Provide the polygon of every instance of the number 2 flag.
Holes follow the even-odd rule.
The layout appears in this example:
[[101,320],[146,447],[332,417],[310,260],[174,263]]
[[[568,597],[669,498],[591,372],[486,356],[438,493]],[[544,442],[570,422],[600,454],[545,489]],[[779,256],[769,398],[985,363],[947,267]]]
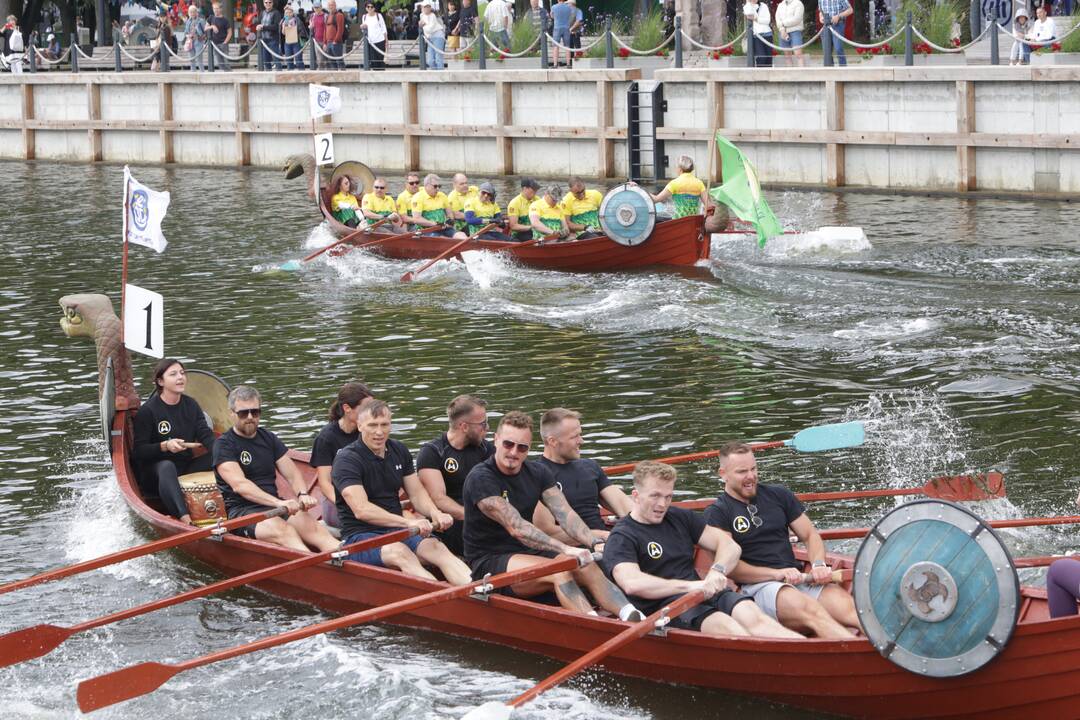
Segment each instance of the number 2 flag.
[[140,183],[133,178],[127,166],[124,167],[125,184],[124,221],[123,225],[125,241],[151,248],[160,253],[166,249],[167,241],[163,234],[161,226],[170,203],[170,193],[155,191]]
[[310,113],[313,120],[336,112],[341,109],[342,103],[339,88],[314,84],[309,84],[309,97]]

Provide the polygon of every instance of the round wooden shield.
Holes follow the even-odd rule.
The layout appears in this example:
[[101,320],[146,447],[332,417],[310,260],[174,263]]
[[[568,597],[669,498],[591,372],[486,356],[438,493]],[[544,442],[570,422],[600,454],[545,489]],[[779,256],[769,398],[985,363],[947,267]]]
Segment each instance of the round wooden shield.
[[327,186],[332,188],[339,177],[348,174],[353,184],[352,193],[359,198],[364,194],[371,193],[375,177],[372,170],[362,163],[355,161],[347,161],[339,164],[335,167]]
[[919,500],[896,508],[879,521],[861,545],[854,565],[853,596],[864,633],[883,657],[912,672],[931,677],[949,677],[967,674],[985,665],[1005,647],[1015,627],[1020,607],[1019,581],[1010,554],[991,528],[972,512],[956,504],[937,500]]
[[231,427],[228,411],[227,399],[231,388],[226,381],[214,374],[206,371],[192,369],[187,371],[187,386],[185,393],[197,401],[200,407],[208,417],[208,424],[216,433],[223,433]]
[[633,247],[646,241],[651,234],[655,225],[656,215],[655,205],[650,195],[644,190],[636,185],[622,184],[608,192],[599,209],[600,224],[605,234],[614,241],[624,246]]
[[104,441],[111,451],[111,426],[116,413],[115,406],[115,398],[116,396],[112,360],[110,356],[106,361],[104,371],[104,378],[101,384],[101,391],[99,399],[99,414]]

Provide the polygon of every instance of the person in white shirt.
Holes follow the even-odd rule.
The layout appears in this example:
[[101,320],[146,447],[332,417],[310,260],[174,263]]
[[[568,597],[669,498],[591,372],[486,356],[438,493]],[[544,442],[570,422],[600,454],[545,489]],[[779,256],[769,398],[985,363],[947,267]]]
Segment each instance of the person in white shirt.
[[1036,19],[1032,27],[1031,38],[1036,45],[1043,45],[1048,44],[1054,40],[1056,36],[1056,30],[1054,20],[1048,16],[1048,2],[1045,2],[1036,9]]
[[787,48],[797,48],[793,50],[798,66],[805,65],[802,49],[797,46],[803,45],[804,6],[800,0],[783,0],[776,6],[776,24],[779,36],[779,46]]
[[484,13],[484,21],[487,29],[499,42],[499,48],[510,48],[510,36],[509,31],[513,21],[513,8],[506,0],[489,0]]
[[365,8],[366,12],[362,19],[363,30],[366,34],[368,43],[376,48],[371,51],[371,68],[376,69],[385,68],[385,54],[387,50],[387,29],[383,15],[375,10],[374,2],[367,2]]
[[422,13],[418,21],[419,26],[427,44],[427,66],[431,69],[440,70],[444,68],[443,56],[440,52],[445,50],[446,40],[444,23],[434,11],[431,0],[423,0],[421,5]]
[[752,22],[752,32],[749,40],[750,50],[754,58],[754,67],[772,67],[772,49],[760,40],[772,41],[771,15],[767,1],[749,0],[743,5],[743,15]]

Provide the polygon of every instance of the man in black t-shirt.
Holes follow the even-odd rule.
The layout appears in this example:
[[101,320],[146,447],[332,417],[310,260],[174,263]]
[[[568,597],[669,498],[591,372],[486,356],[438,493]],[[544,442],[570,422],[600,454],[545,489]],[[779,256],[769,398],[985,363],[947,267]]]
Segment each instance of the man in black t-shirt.
[[213,53],[215,48],[221,52],[215,54],[215,66],[224,71],[230,71],[229,61],[227,57],[229,48],[229,43],[232,38],[232,24],[229,19],[224,16],[222,5],[218,2],[213,2],[212,7],[213,14],[208,23],[209,37],[213,46],[209,52]]
[[419,477],[435,505],[455,519],[454,525],[436,534],[456,555],[464,555],[462,532],[464,525],[464,510],[461,504],[465,479],[474,466],[494,455],[494,445],[486,439],[488,424],[486,401],[471,395],[460,395],[452,400],[447,409],[449,429],[439,437],[421,446],[416,463]]
[[[630,500],[619,486],[612,484],[596,460],[581,458],[582,433],[579,413],[563,408],[554,408],[545,412],[541,420],[541,436],[544,443],[544,455],[539,461],[555,475],[556,483],[574,510],[590,529],[592,536],[599,541],[605,540],[610,533],[599,512],[601,503],[619,518],[629,513],[631,506]],[[557,525],[551,515],[543,505],[538,504],[534,517],[535,524],[547,534],[569,544],[574,544]]]
[[[324,527],[306,512],[318,503],[308,494],[301,474],[287,454],[287,449],[274,433],[259,427],[261,412],[261,398],[255,387],[237,386],[228,395],[228,405],[233,427],[221,435],[214,445],[213,463],[217,484],[223,495],[229,519],[284,506],[292,516],[287,520],[277,517],[235,530],[237,534],[309,552],[308,544],[322,551],[334,550],[340,545]],[[276,473],[281,473],[296,494],[296,499],[284,500],[277,494]]]
[[[403,541],[351,554],[348,559],[380,567],[392,567],[414,576],[430,580],[436,579],[423,565],[436,566],[450,584],[463,585],[472,582],[468,567],[437,539],[429,536],[433,529],[440,530],[452,526],[454,518],[436,508],[417,476],[411,455],[404,444],[390,438],[392,412],[382,400],[371,399],[361,404],[358,419],[360,439],[339,451],[333,461],[331,474],[337,497],[337,506],[344,545],[386,534],[404,528],[416,528],[420,533]],[[415,512],[423,517],[404,518],[399,494],[404,488]]]
[[[852,595],[831,582],[832,569],[827,564],[823,540],[794,494],[784,486],[759,484],[756,462],[751,446],[738,442],[729,442],[721,447],[719,473],[725,487],[713,505],[705,510],[705,521],[729,535],[742,548],[741,561],[732,569],[731,577],[769,615],[788,627],[823,638],[844,639],[854,635],[849,629],[859,627]],[[809,582],[803,581],[803,563],[796,559],[791,546],[789,528],[805,545],[812,564]]]
[[[739,560],[740,548],[720,531],[706,525],[701,515],[689,510],[671,506],[676,478],[674,467],[654,462],[642,462],[635,468],[631,512],[616,524],[606,542],[603,562],[606,571],[644,613],[652,614],[690,591],[703,590],[706,600],[671,620],[673,626],[714,635],[748,635],[783,638],[802,638],[766,615],[748,597],[727,587],[727,571]],[[703,580],[699,578],[694,567],[695,545],[715,553],[715,562]]]
[[[578,569],[516,584],[509,588],[513,595],[531,597],[553,590],[561,605],[570,610],[587,614],[594,610],[579,586],[585,586],[599,605],[625,620],[639,620],[643,617],[592,561],[591,547],[595,544],[588,528],[571,508],[550,472],[539,464],[526,460],[532,439],[532,419],[521,411],[511,411],[502,418],[495,434],[495,455],[475,467],[466,479],[463,496],[465,517],[464,543],[466,559],[476,579],[543,563],[560,554],[576,557],[581,565]],[[543,502],[570,539],[588,548],[571,546],[542,532],[531,521],[538,502]]]

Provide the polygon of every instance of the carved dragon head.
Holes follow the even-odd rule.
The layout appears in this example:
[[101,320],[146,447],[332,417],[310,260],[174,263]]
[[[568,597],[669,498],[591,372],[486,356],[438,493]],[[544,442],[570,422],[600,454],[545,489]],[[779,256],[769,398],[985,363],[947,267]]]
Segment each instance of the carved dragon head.
[[63,331],[68,337],[88,337],[93,339],[96,346],[99,377],[99,396],[103,389],[106,363],[111,357],[115,381],[116,399],[116,410],[136,409],[140,402],[134,385],[129,357],[120,337],[120,322],[108,297],[102,294],[73,294],[62,297],[59,302],[63,312],[60,324]]

